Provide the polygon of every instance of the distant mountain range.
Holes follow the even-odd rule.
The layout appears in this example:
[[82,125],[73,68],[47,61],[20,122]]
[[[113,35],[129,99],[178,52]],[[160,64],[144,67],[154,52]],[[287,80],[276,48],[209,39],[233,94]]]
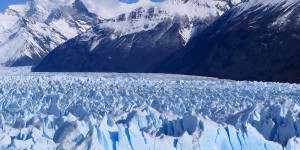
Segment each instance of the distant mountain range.
[[154,3],[153,4],[137,8],[128,13],[121,14],[114,18],[105,19],[99,24],[83,34],[78,36],[59,46],[55,49],[36,67],[35,71],[90,71],[113,72],[153,72],[166,58],[186,45],[191,38],[201,32],[206,28],[225,12],[229,9],[228,3],[223,1],[202,1],[194,0],[186,1],[172,0],[160,4]]
[[169,0],[159,3],[155,3],[148,0],[141,0],[133,5],[122,5],[122,11],[114,17],[109,17],[97,13],[79,0],[63,0],[58,3],[51,1],[31,0],[27,4],[10,6],[4,13],[0,14],[0,63],[5,66],[18,66],[31,65],[36,66],[33,71],[68,72],[146,72],[174,73],[217,77],[238,80],[247,80],[293,82],[300,83],[300,46],[299,42],[300,30],[300,2],[296,0],[249,0],[245,1],[235,0]]
[[13,66],[36,65],[51,51],[57,46],[74,37],[86,31],[91,27],[99,23],[98,16],[89,12],[80,0],[63,0],[59,1],[45,0],[31,0],[23,5],[11,5],[4,13],[0,14],[0,63],[5,66]]

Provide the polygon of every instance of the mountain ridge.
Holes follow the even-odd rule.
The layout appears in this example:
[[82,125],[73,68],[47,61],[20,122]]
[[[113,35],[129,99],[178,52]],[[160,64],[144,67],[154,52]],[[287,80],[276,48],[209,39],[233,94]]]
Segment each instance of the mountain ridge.
[[91,26],[99,21],[98,17],[88,11],[80,0],[76,0],[50,1],[32,0],[23,5],[14,5],[1,14],[8,21],[0,23],[0,41],[1,39],[0,48],[0,64],[6,66],[13,66],[36,65],[53,49],[60,44],[86,31]]
[[[122,14],[114,18],[103,20],[102,23],[85,33],[58,47],[45,58],[34,70],[39,71],[101,71],[105,72],[109,71],[118,72],[150,72],[154,70],[155,66],[162,62],[168,56],[183,47],[193,36],[202,31],[229,8],[228,2],[222,0],[216,1],[199,1],[195,0],[185,1],[179,1],[168,1],[158,4],[136,8],[131,12]],[[67,47],[72,44],[75,47]],[[99,30],[100,34],[97,33]]]
[[[238,80],[250,80],[299,83],[300,79],[297,75],[299,72],[299,66],[298,59],[300,47],[297,41],[299,33],[299,20],[296,14],[299,12],[299,2],[294,0],[288,1],[279,0],[275,2],[265,3],[262,6],[262,1],[258,0],[250,0],[252,1],[242,3],[234,7],[226,13],[211,26],[191,41],[184,49],[170,57],[163,64],[157,71],[162,72],[210,76]],[[203,41],[205,42],[199,43],[196,41]]]

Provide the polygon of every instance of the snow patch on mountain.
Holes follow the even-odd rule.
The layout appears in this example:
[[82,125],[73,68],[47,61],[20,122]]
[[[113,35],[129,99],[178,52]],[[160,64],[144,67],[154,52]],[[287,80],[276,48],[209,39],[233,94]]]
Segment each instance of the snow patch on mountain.
[[159,5],[159,3],[152,2],[149,0],[138,0],[138,2],[129,4],[127,3],[120,2],[119,0],[82,0],[82,1],[87,7],[90,11],[94,13],[103,18],[107,19],[112,18],[124,13],[128,13],[135,9],[140,7],[144,7],[156,5]]
[[230,0],[231,5],[236,5],[242,2],[242,0]]
[[30,9],[26,12],[26,16],[30,16],[33,19],[38,22],[44,22],[52,12],[53,11],[58,8],[64,6],[70,6],[75,3],[76,0],[32,0],[27,3],[27,6],[28,4]]
[[[148,31],[155,28],[159,24],[165,21],[171,20],[175,20],[184,22],[185,26],[180,29],[180,33],[183,39],[187,43],[189,40],[196,32],[201,25],[207,26],[214,20],[224,13],[225,11],[229,9],[229,5],[226,1],[218,0],[217,1],[211,0],[208,1],[204,0],[191,0],[187,1],[177,0],[168,0],[163,2],[157,3],[152,2],[149,0],[143,0],[133,4],[120,4],[120,7],[128,7],[128,9],[116,9],[123,11],[118,12],[116,17],[105,19],[101,23],[98,28],[103,29],[107,28],[114,31],[111,36],[112,39],[126,35],[136,33],[143,31]],[[89,39],[95,38],[93,29],[88,32],[82,36],[92,35]],[[99,43],[99,41],[95,41],[94,43]],[[120,13],[124,11],[126,13]]]
[[[180,0],[167,0],[163,2],[153,2],[149,0],[141,0],[136,3],[130,4],[114,1],[110,2],[106,1],[91,1],[87,0],[83,1],[77,0],[31,0],[23,5],[12,5],[6,11],[0,15],[1,20],[0,25],[0,50],[1,48],[0,64],[4,66],[37,65],[44,57],[56,47],[70,39],[85,32],[92,27],[98,26],[99,29],[107,29],[112,30],[110,37],[112,39],[123,36],[153,29],[159,24],[170,20],[182,22],[182,26],[179,33],[186,44],[192,36],[201,31],[227,10],[229,9],[229,5],[227,1],[221,0],[190,0],[186,1]],[[92,43],[91,50],[95,48],[102,38],[94,36],[88,39],[96,38]],[[89,11],[97,13],[98,16],[90,13]],[[99,17],[103,19],[100,23]],[[88,32],[85,36],[89,34],[94,35]],[[100,9],[104,7],[107,9]],[[93,30],[88,31],[93,32]]]
[[[0,45],[1,49],[0,54],[0,58],[2,65],[8,65],[13,63],[24,56],[32,58],[36,55],[41,58],[48,54],[50,50],[55,48],[60,43],[66,39],[59,34],[58,35],[58,31],[54,30],[45,24],[36,22],[32,24],[26,20],[21,20],[7,31],[2,33],[0,37],[2,39],[6,39]],[[38,40],[42,40],[49,41],[48,43],[40,44]],[[38,37],[40,39],[34,39]]]
[[29,9],[27,6],[28,5],[10,5],[8,9],[6,9],[4,13],[0,13],[0,33],[10,28],[18,21],[20,17],[24,16],[25,12]]
[[[297,0],[268,0],[270,1],[262,0],[247,0],[249,1],[244,1],[242,2],[238,5],[233,8],[238,10],[236,11],[239,12],[234,15],[237,16],[251,9],[262,9],[262,8],[266,10],[269,8],[273,8],[279,10],[286,8],[287,11],[284,11],[284,13],[286,13],[292,10],[288,10],[290,6],[291,7],[293,7],[295,5],[299,5],[299,1]],[[276,7],[278,8],[275,8]]]

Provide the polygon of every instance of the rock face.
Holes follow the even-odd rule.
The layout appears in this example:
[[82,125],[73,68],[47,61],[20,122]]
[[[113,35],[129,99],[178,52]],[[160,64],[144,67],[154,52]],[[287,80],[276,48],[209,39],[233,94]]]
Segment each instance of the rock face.
[[59,46],[52,52],[36,67],[34,71],[88,71],[119,72],[152,72],[166,57],[182,48],[194,35],[202,31],[229,8],[229,4],[225,1],[215,1],[211,0],[207,1],[201,1],[193,0],[187,1],[169,0],[158,4],[156,3],[137,8],[131,12],[122,14],[117,17],[103,20],[99,25],[94,27],[87,32]]
[[23,5],[11,5],[4,13],[0,14],[0,60],[1,66],[17,66],[36,65],[51,51],[60,44],[86,31],[92,26],[98,23],[99,19],[96,15],[89,12],[80,0],[63,0],[59,1],[45,0],[31,0]]
[[283,82],[300,82],[299,73],[300,64],[299,61],[300,51],[299,38],[300,32],[299,28],[300,22],[299,18],[300,4],[298,0],[280,0],[274,1],[250,0],[239,4],[227,12],[212,25],[199,35],[192,40],[185,48],[171,56],[157,71],[161,72],[176,73],[211,76],[216,77],[240,80],[278,81]]

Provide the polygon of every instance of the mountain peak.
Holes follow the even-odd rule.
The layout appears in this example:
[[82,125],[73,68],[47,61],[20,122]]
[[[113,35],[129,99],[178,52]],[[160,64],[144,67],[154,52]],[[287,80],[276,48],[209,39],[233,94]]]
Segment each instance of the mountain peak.
[[29,0],[26,4],[20,5],[11,5],[4,13],[0,14],[0,61],[1,65],[9,66],[30,65],[36,65],[40,61],[53,49],[67,40],[76,36],[88,30],[93,25],[98,23],[99,19],[96,15],[89,12],[80,0]]
[[134,72],[145,72],[153,71],[156,65],[176,51],[183,47],[193,36],[202,31],[212,23],[216,19],[220,17],[229,7],[228,1],[220,0],[191,0],[187,1],[177,0],[168,0],[160,3],[156,3],[148,1],[140,1],[135,4],[121,4],[119,8],[125,7],[120,11],[117,8],[118,13],[124,11],[124,13],[118,15],[101,21],[101,23],[84,33],[55,48],[35,69],[38,71],[52,70],[50,71],[81,71],[85,70],[90,71],[95,71]]

